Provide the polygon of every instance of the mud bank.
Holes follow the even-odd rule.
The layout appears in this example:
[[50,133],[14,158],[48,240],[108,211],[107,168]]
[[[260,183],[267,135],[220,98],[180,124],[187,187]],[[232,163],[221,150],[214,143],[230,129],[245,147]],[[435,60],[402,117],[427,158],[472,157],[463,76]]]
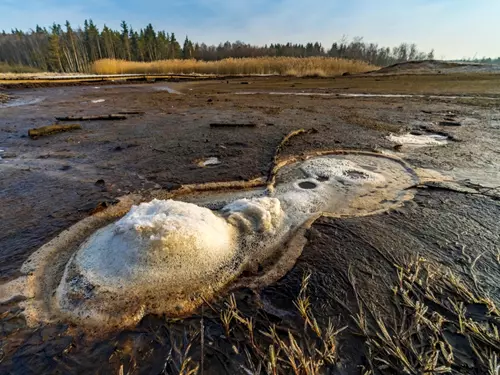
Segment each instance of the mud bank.
[[[411,317],[419,315],[408,306],[416,301],[428,309],[423,315],[429,322],[440,314],[448,319],[439,332],[446,332],[446,337],[423,326],[425,337],[434,338],[458,354],[448,364],[440,351],[439,366],[451,367],[458,374],[487,374],[488,347],[468,330],[459,335],[458,314],[448,299],[465,307],[467,316],[487,330],[497,321],[495,306],[499,306],[498,284],[499,202],[498,110],[496,100],[466,99],[429,100],[418,97],[375,97],[355,98],[275,95],[271,102],[268,95],[233,95],[242,88],[239,80],[168,85],[185,95],[155,90],[153,85],[90,86],[20,90],[11,95],[45,97],[44,101],[27,106],[0,108],[0,149],[4,150],[0,164],[0,204],[8,209],[0,210],[0,265],[2,284],[16,279],[23,263],[44,244],[79,221],[117,204],[116,198],[134,193],[149,199],[166,197],[182,185],[236,181],[242,186],[257,181],[254,191],[237,193],[238,199],[263,194],[277,147],[287,133],[302,128],[309,131],[291,139],[281,151],[281,160],[332,149],[372,151],[397,155],[416,170],[426,168],[440,172],[428,178],[445,175],[455,180],[446,184],[416,184],[416,197],[398,208],[370,216],[322,218],[302,234],[306,245],[297,262],[287,266],[280,281],[245,290],[264,271],[258,267],[243,272],[234,294],[235,311],[231,298],[205,302],[194,314],[179,321],[150,315],[128,330],[96,339],[74,324],[46,323],[35,330],[29,327],[17,299],[0,305],[2,338],[1,372],[22,374],[63,372],[160,373],[165,368],[172,373],[182,362],[182,354],[190,342],[191,365],[202,365],[205,374],[248,373],[247,369],[266,366],[267,361],[248,339],[248,326],[239,324],[252,318],[255,343],[264,354],[276,343],[261,333],[276,325],[279,338],[290,347],[288,329],[301,344],[325,349],[324,332],[330,332],[336,343],[335,359],[324,368],[342,373],[359,373],[358,365],[384,374],[405,372],[404,363],[384,351],[374,351],[379,324],[369,316],[381,316],[392,336],[413,325]],[[353,90],[375,94],[393,94],[395,86],[410,78],[362,78],[335,80],[280,79],[273,78],[251,79],[252,90]],[[423,76],[400,91],[413,95],[459,95],[494,97],[499,89],[494,80]],[[60,133],[36,140],[28,139],[28,129],[52,124],[57,116],[95,115],[122,111],[135,112],[123,121],[89,121],[78,133]],[[426,145],[395,150],[389,134],[398,136],[417,131],[426,134],[446,132],[461,142],[449,139],[446,145]],[[304,332],[304,320],[296,306],[304,274],[309,272],[309,313],[313,313],[323,334],[321,339],[309,328]],[[218,210],[227,203],[225,194],[215,196],[215,201],[202,194],[185,199]],[[323,178],[300,173],[299,187],[306,190]],[[235,128],[209,128],[214,123],[257,123],[257,127]],[[450,130],[438,124],[451,114],[463,125]],[[414,368],[423,369],[424,364],[410,351],[403,351]],[[425,276],[412,277],[419,267],[444,294],[429,286]],[[362,331],[354,319],[363,313],[367,318],[367,330]],[[221,164],[203,167],[196,163],[216,157]],[[232,317],[228,332],[220,318],[229,310]],[[435,297],[430,304],[428,292],[416,288],[420,280]],[[419,348],[433,349],[430,341],[414,341]],[[311,351],[310,359],[328,361]],[[477,353],[460,338],[470,339]],[[374,358],[384,358],[391,366],[377,362]],[[363,173],[351,173],[351,177],[363,177]],[[451,273],[462,280],[446,278]],[[354,208],[367,209],[363,203]],[[328,330],[330,320],[335,329]],[[405,321],[408,325],[393,325]]]

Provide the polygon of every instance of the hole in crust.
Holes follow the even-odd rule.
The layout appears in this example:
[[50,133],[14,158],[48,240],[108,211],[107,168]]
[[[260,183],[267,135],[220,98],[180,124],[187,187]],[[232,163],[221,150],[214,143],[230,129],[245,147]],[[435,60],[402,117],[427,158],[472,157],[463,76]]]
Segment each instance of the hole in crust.
[[317,187],[318,186],[314,183],[309,181],[303,181],[298,184],[299,187],[305,189],[313,189]]

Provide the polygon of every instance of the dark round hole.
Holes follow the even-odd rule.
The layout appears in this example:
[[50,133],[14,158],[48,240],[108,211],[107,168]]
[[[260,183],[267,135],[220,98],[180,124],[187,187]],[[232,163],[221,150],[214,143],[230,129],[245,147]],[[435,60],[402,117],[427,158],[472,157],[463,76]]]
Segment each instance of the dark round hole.
[[299,187],[305,189],[313,189],[317,187],[318,186],[314,183],[309,181],[304,181],[299,183]]
[[367,179],[368,177],[369,176],[365,173],[360,171],[354,170],[348,170],[344,172],[344,175],[352,179]]

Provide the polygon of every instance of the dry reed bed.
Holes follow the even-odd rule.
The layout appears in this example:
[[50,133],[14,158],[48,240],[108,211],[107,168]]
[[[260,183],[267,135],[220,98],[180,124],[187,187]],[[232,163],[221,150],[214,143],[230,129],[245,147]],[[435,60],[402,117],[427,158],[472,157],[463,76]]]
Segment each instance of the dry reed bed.
[[319,57],[300,58],[290,57],[263,57],[261,58],[231,58],[218,61],[174,60],[165,60],[150,62],[137,62],[121,60],[105,59],[97,61],[92,65],[92,72],[99,74],[203,74],[236,75],[270,74],[290,76],[334,76],[346,73],[360,73],[375,70],[377,67],[361,61],[335,58]]

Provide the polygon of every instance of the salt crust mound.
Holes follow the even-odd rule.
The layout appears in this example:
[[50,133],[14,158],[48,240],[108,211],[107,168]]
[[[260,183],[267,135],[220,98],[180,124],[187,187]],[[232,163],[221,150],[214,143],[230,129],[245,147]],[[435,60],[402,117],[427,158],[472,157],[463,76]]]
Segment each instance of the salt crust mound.
[[[256,285],[267,285],[283,276],[295,263],[305,243],[303,226],[324,212],[349,216],[364,215],[391,207],[408,198],[408,194],[400,195],[405,188],[413,184],[414,180],[402,164],[388,158],[358,155],[313,158],[283,167],[278,174],[275,190],[265,197],[244,198],[227,194],[222,209],[215,211],[192,203],[170,200],[154,200],[134,206],[120,219],[100,229],[76,242],[72,238],[81,238],[70,229],[66,235],[49,243],[41,249],[40,257],[33,255],[34,263],[28,260],[25,269],[30,271],[34,264],[42,265],[43,272],[35,275],[26,288],[25,295],[29,298],[24,305],[26,314],[31,316],[33,321],[66,320],[103,329],[132,326],[148,313],[184,316],[195,310],[205,299],[211,299],[227,289],[244,271],[264,269]],[[60,252],[66,257],[59,264],[55,261]],[[204,204],[210,203],[209,197],[202,197]],[[109,211],[110,218],[121,216]],[[73,242],[75,247],[64,247]],[[246,275],[242,280],[250,282]],[[216,195],[214,199],[224,199]]]
[[122,219],[99,230],[83,243],[66,267],[61,283],[57,289],[56,298],[58,309],[67,315],[82,319],[91,324],[108,322],[119,324],[120,320],[136,321],[149,311],[153,313],[183,311],[193,295],[219,289],[232,278],[244,259],[250,259],[249,253],[256,249],[256,241],[261,247],[264,239],[275,236],[283,220],[284,213],[277,198],[259,198],[238,200],[222,209],[222,216],[208,209],[194,204],[171,200],[156,200],[133,207]]
[[132,207],[129,213],[117,222],[96,232],[79,250],[74,260],[82,275],[92,284],[105,285],[107,289],[119,289],[129,285],[136,287],[148,286],[152,283],[163,282],[178,283],[179,279],[192,280],[196,273],[203,274],[206,269],[211,269],[231,258],[236,249],[236,230],[223,219],[210,210],[193,204],[170,200],[164,201],[155,200]]

